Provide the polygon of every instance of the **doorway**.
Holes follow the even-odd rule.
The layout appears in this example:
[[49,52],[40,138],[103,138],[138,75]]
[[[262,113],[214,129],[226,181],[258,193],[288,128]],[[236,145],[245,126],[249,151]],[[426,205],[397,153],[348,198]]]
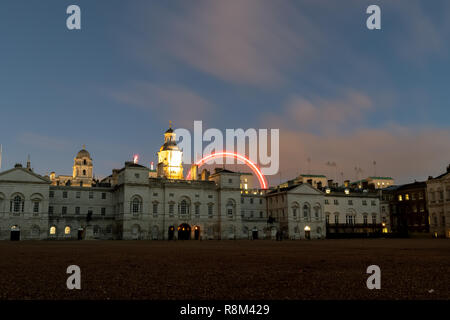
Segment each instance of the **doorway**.
[[11,229],[10,240],[13,241],[19,241],[20,239],[20,228],[16,227],[18,226],[13,226]]
[[252,231],[252,238],[253,240],[257,240],[258,238],[258,229],[254,228]]
[[83,229],[81,228],[78,229],[77,238],[78,240],[82,240],[83,238]]
[[194,229],[194,238],[195,240],[199,240],[200,238],[200,229],[197,225]]
[[174,238],[174,226],[169,226],[168,233],[168,240],[173,240]]
[[178,239],[181,240],[190,240],[191,234],[191,229],[190,225],[186,224],[181,224],[178,228]]

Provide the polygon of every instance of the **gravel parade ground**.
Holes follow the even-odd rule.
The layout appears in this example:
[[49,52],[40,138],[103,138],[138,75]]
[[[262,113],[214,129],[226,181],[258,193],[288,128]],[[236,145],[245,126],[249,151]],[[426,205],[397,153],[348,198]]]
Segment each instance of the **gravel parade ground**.
[[[0,242],[0,299],[151,299],[163,300],[180,299],[191,300],[242,299],[246,300],[261,299],[279,300],[284,299],[306,300],[331,299],[450,299],[450,239],[352,239],[351,240],[277,241],[261,240],[221,241],[42,241]],[[366,286],[367,275],[366,270],[369,265],[378,265],[381,269],[381,290],[369,290]],[[81,268],[81,290],[67,290],[67,267],[74,264]]]

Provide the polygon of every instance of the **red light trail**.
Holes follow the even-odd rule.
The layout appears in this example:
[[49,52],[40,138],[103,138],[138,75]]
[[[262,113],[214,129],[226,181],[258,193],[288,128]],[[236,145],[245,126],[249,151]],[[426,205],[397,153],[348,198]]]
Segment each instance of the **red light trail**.
[[[211,154],[201,159],[194,164],[200,166],[204,164],[208,161],[219,158],[233,158],[244,162],[253,172],[257,177],[260,183],[261,189],[267,189],[268,184],[266,179],[264,175],[255,163],[250,160],[246,157],[236,153],[224,151],[225,152],[220,152]],[[191,181],[191,172],[189,172],[186,179]]]

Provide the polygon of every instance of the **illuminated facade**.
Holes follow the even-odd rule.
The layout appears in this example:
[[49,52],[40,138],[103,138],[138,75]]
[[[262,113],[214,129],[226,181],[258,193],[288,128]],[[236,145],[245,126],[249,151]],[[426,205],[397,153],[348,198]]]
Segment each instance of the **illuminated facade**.
[[434,178],[430,177],[426,182],[427,186],[427,200],[430,217],[430,232],[435,237],[443,237],[450,238],[450,164],[447,168],[446,172]]
[[157,173],[158,177],[161,177],[171,179],[184,179],[183,173],[182,158],[182,152],[179,148],[176,143],[176,135],[171,127],[164,133],[164,143],[161,147],[158,153],[158,158]]

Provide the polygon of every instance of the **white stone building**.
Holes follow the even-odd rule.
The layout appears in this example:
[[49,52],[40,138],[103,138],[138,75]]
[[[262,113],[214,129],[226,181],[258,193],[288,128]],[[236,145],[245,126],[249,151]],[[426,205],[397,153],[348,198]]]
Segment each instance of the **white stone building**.
[[445,237],[450,238],[450,164],[447,168],[446,172],[435,178],[430,177],[426,182],[427,186],[427,204],[429,212],[430,222],[430,232],[435,237]]

